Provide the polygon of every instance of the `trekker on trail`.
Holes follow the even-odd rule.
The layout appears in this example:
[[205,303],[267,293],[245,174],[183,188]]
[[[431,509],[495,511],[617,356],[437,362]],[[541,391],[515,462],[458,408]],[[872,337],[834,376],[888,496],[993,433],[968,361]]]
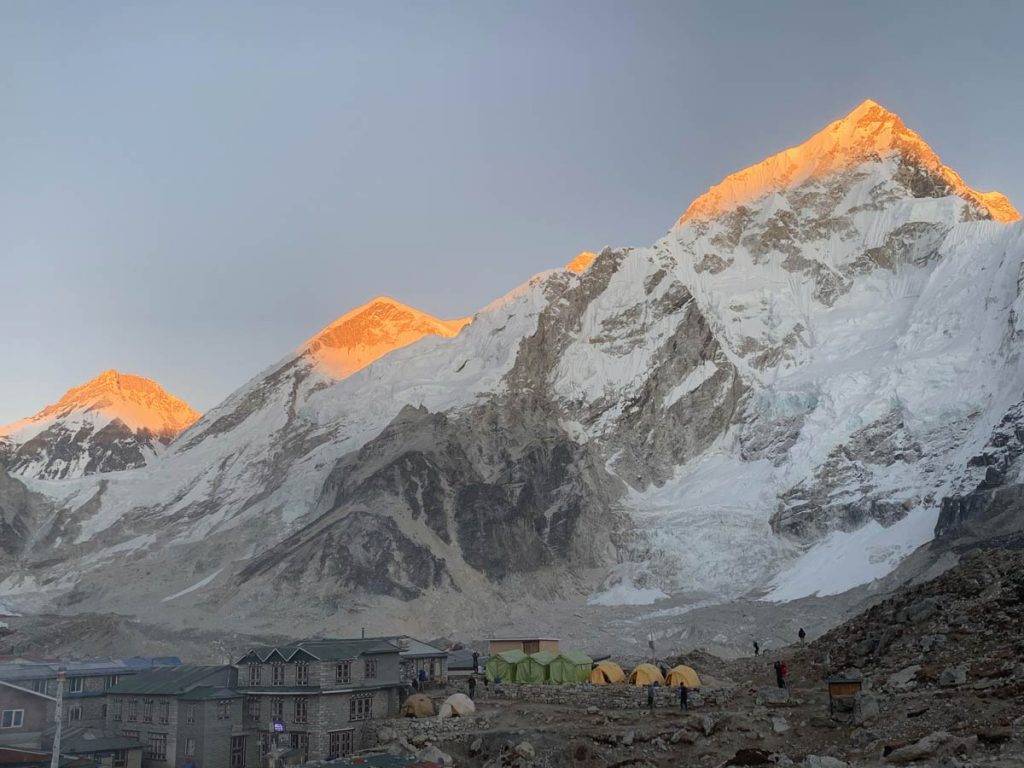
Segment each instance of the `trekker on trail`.
[[680,686],[680,704],[681,710],[685,711],[688,710],[688,687],[684,684]]
[[788,666],[785,660],[781,660],[780,673],[782,683],[780,687],[786,688],[788,683],[787,679],[789,670]]
[[655,707],[654,683],[650,683],[648,686],[647,699],[648,706],[652,711]]
[[799,638],[802,644],[804,641],[806,637],[806,633],[805,630],[801,627],[799,630],[798,635]]
[[477,684],[475,675],[471,674],[468,683],[469,697],[471,700],[475,700],[475,696]]
[[756,641],[757,640],[753,641],[754,652],[755,656],[759,656],[760,651],[760,647],[758,642]]
[[785,686],[784,676],[782,670],[783,661],[776,660],[773,665],[775,670],[777,685],[780,688],[784,688]]
[[480,672],[479,661],[480,655],[478,651],[474,651],[472,655],[473,671],[476,675]]

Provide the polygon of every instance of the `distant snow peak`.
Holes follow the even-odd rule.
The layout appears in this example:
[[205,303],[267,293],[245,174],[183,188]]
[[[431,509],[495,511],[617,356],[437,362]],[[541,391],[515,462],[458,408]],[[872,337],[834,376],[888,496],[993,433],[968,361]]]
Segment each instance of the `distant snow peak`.
[[344,379],[392,351],[413,343],[428,335],[449,338],[456,336],[473,319],[469,317],[453,320],[442,320],[386,296],[380,296],[350,311],[325,327],[300,347],[299,353],[312,359],[319,370],[335,379]]
[[156,382],[148,378],[107,369],[81,386],[71,388],[55,403],[46,407],[33,416],[0,429],[0,435],[10,436],[15,439],[28,428],[51,425],[55,421],[67,419],[77,413],[92,413],[95,421],[109,422],[118,419],[131,430],[145,429],[157,436],[171,438],[196,421],[201,415],[182,400],[168,393]]
[[70,389],[56,402],[32,416],[0,429],[0,453],[4,454],[7,468],[12,474],[49,479],[76,477],[143,466],[162,451],[163,447],[201,416],[186,403],[168,393],[153,380],[108,369],[84,384]]
[[587,251],[582,251],[571,261],[564,266],[566,270],[576,273],[582,273],[590,266],[596,257],[595,253]]
[[943,165],[936,154],[919,135],[907,127],[899,116],[871,100],[866,100],[845,117],[831,124],[800,145],[783,151],[743,170],[730,175],[692,202],[676,226],[682,225],[691,220],[712,218],[761,199],[779,190],[791,188],[810,180],[836,174],[868,161],[897,154],[948,185],[950,192],[968,200],[994,220],[1004,223],[1020,220],[1021,216],[1005,196],[998,192],[979,192],[969,187],[955,171]]

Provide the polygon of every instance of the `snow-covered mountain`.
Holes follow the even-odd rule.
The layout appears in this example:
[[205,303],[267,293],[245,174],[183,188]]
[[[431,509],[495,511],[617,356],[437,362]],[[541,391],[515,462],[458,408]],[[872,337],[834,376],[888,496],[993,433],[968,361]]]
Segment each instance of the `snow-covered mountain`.
[[10,473],[21,476],[53,479],[73,477],[140,467],[153,460],[175,436],[199,418],[199,413],[150,379],[119,372],[111,369],[80,386],[68,390],[57,403],[47,406],[33,416],[0,428],[0,462],[5,462]]
[[942,499],[973,490],[990,469],[976,458],[1024,394],[1020,355],[1024,224],[1003,195],[974,191],[895,115],[869,101],[802,144],[729,177],[692,203],[668,234],[649,248],[583,253],[564,268],[543,273],[477,313],[471,322],[443,323],[390,303],[374,302],[347,315],[241,388],[180,436],[160,459],[132,472],[55,482],[29,480],[34,502],[19,518],[24,545],[0,564],[0,589],[24,604],[133,613],[160,620],[200,613],[237,626],[303,633],[369,617],[379,626],[420,621],[417,632],[486,625],[496,614],[591,594],[595,603],[698,592],[720,599],[763,588],[779,599],[844,589],[885,574],[932,534]]

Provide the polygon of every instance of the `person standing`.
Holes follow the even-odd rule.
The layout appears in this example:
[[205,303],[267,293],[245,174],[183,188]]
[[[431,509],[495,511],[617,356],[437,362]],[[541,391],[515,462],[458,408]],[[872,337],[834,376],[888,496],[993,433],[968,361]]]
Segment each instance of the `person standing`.
[[806,637],[806,633],[802,626],[799,630],[798,635],[799,638],[801,643],[803,643]]
[[480,655],[478,651],[474,651],[472,655],[473,673],[478,675],[480,671],[479,665],[479,661]]
[[782,664],[781,660],[776,660],[774,663],[774,668],[776,676],[777,686],[784,689],[785,685],[782,669]]
[[468,684],[469,688],[469,698],[475,701],[475,696],[477,683],[476,680],[476,676],[471,674],[469,678]]
[[760,648],[759,643],[755,640],[753,643],[755,657],[759,656]]
[[787,663],[782,659],[780,669],[780,675],[781,683],[780,687],[786,688],[789,681],[787,681],[789,669]]
[[688,710],[688,687],[683,683],[680,687],[680,704],[681,710],[686,711]]
[[653,682],[648,685],[648,694],[647,698],[648,704],[649,709],[654,710],[655,706],[655,701],[654,684]]

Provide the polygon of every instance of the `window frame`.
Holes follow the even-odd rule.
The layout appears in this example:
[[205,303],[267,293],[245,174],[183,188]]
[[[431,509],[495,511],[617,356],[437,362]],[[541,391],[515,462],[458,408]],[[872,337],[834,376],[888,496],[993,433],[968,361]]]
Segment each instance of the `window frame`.
[[138,698],[129,698],[125,722],[138,722]]
[[262,666],[257,663],[251,663],[249,666],[249,686],[257,686],[261,685],[262,673]]
[[82,693],[85,689],[85,677],[79,676],[74,677],[69,677],[66,679],[67,685],[67,693],[71,694],[74,693]]
[[293,698],[293,722],[297,724],[304,724],[308,723],[308,697],[304,696],[298,696]]
[[158,703],[158,712],[157,716],[159,724],[169,724],[170,702],[165,699],[161,699]]
[[359,695],[351,697],[349,701],[349,722],[353,722],[364,721],[373,719],[373,694]]
[[142,717],[142,722],[147,723],[153,723],[153,712],[154,698],[143,698]]
[[67,712],[67,722],[69,723],[81,721],[83,716],[83,707],[79,704],[68,705]]
[[335,677],[336,684],[350,684],[352,681],[352,665],[351,661],[341,661],[336,664]]
[[299,661],[295,663],[296,679],[296,685],[304,686],[309,685],[309,664],[305,661]]
[[[147,735],[147,740],[144,752],[144,758],[147,759],[166,762],[167,754],[167,733],[155,732],[149,732]],[[162,751],[157,752],[156,747],[162,744]]]
[[[340,729],[328,732],[328,753],[326,757],[329,760],[350,755],[354,750],[354,730],[350,728],[348,729]],[[347,751],[343,750],[343,740],[347,746]]]
[[248,696],[246,699],[246,719],[252,722],[259,722],[262,715],[262,703],[259,696]]
[[[19,729],[24,727],[24,709],[8,709],[0,711],[0,729],[9,730]],[[3,724],[8,721],[8,715],[10,715],[10,724]]]
[[221,699],[217,701],[217,721],[231,721],[231,699]]
[[377,679],[379,670],[378,659],[375,657],[368,657],[364,659],[364,678],[369,680],[372,679]]

